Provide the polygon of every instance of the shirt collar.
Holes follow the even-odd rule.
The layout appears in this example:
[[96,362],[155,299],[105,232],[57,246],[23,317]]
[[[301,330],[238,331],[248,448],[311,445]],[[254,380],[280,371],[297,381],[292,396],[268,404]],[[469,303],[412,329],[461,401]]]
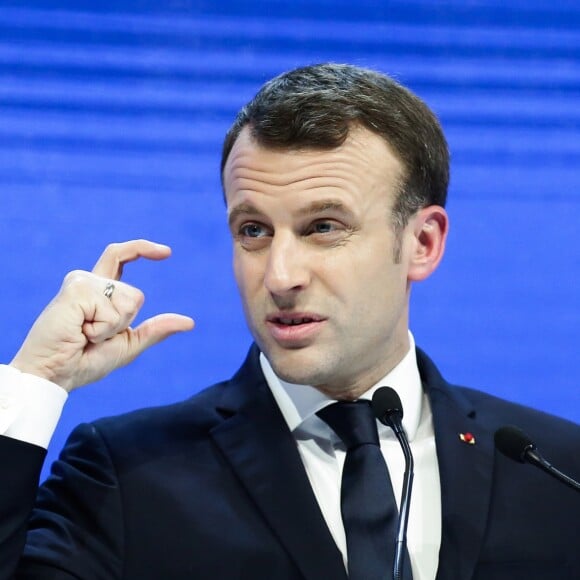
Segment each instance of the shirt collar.
[[[291,432],[295,432],[300,429],[306,429],[310,435],[323,435],[327,432],[325,424],[321,421],[311,421],[317,412],[335,401],[310,385],[301,385],[289,383],[277,377],[265,355],[261,352],[260,357],[261,367],[270,389]],[[399,395],[404,411],[403,426],[410,441],[415,437],[421,417],[422,407],[422,387],[416,357],[414,338],[409,331],[410,349],[400,362],[384,377],[359,398],[371,400],[374,393],[380,386],[389,386],[396,390]],[[379,428],[379,433],[390,432],[389,428]]]

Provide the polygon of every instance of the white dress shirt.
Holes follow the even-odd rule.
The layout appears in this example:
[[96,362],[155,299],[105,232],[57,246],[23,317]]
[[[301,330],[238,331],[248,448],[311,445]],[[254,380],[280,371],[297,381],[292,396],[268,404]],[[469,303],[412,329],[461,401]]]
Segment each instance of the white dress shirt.
[[[370,399],[379,386],[391,386],[399,393],[404,411],[403,426],[409,439],[415,465],[408,529],[408,547],[414,580],[434,580],[436,576],[441,538],[441,501],[439,473],[431,411],[427,396],[423,392],[417,364],[413,338],[410,334],[411,349],[399,364],[386,376],[364,394],[361,399]],[[294,437],[312,487],[322,513],[347,566],[347,553],[345,533],[340,511],[340,492],[342,471],[346,453],[344,445],[328,425],[317,416],[317,412],[335,401],[312,387],[287,383],[277,377],[265,356],[261,353],[260,362],[266,379],[276,401]],[[398,441],[390,428],[378,423],[380,445],[388,467],[396,500],[400,503],[404,469],[404,457]]]
[[64,389],[51,382],[31,374],[22,373],[16,368],[6,365],[0,365],[0,434],[34,444],[41,447],[47,448],[59,419],[68,394]]

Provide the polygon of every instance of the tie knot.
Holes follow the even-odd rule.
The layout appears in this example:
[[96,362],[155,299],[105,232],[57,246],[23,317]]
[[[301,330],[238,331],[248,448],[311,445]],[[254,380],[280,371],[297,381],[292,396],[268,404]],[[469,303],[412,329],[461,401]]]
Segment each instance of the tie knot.
[[366,400],[360,400],[355,402],[340,402],[334,403],[326,407],[316,414],[324,421],[325,421],[344,443],[348,451],[359,446],[366,444],[373,444],[378,446],[379,442],[376,421],[370,402]]

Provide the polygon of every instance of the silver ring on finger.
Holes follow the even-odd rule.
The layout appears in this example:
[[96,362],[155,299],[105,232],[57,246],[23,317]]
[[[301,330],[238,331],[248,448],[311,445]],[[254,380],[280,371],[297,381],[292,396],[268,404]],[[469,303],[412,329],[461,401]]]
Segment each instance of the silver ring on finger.
[[112,298],[112,296],[115,289],[115,284],[111,282],[108,282],[105,287],[103,293],[110,301]]

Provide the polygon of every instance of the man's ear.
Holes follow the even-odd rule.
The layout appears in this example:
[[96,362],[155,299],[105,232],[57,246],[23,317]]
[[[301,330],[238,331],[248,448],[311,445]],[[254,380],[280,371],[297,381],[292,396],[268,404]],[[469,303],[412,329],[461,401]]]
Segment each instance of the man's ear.
[[424,280],[434,272],[443,257],[448,230],[449,220],[445,209],[439,206],[433,205],[421,209],[411,220],[413,240],[413,245],[409,260],[408,280],[413,282]]

